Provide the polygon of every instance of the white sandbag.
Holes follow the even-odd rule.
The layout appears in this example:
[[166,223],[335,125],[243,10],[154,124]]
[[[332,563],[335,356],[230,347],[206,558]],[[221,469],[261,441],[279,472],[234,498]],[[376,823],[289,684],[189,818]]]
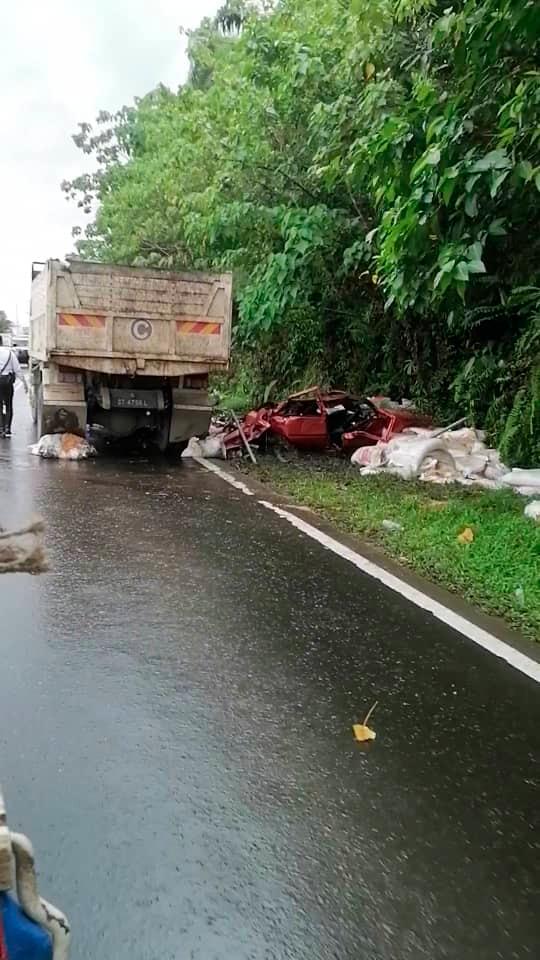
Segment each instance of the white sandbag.
[[472,453],[473,449],[483,438],[478,432],[471,428],[465,428],[449,431],[441,435],[440,440],[448,447],[454,449],[461,448],[468,453]]
[[198,458],[202,458],[202,452],[199,439],[196,437],[192,437],[189,441],[186,447],[183,451],[181,455],[181,459]]
[[497,450],[487,447],[485,451],[488,457],[488,463],[484,474],[487,479],[497,481],[500,486],[503,477],[508,471],[507,466],[503,463]]
[[501,477],[501,481],[504,485],[517,489],[520,493],[525,490],[530,491],[534,494],[540,493],[540,469],[527,469],[515,468]]
[[366,467],[379,467],[385,463],[384,454],[384,449],[389,445],[381,442],[374,445],[360,447],[352,454],[351,463],[356,466],[361,468]]
[[[351,462],[360,467],[363,475],[377,471],[385,472],[406,479],[417,479],[424,469],[435,470],[438,463],[443,477],[451,476],[454,480],[456,475],[455,465],[452,456],[442,445],[437,438],[428,438],[401,434],[387,443],[381,443],[369,448],[361,448],[353,454]],[[365,453],[366,449],[371,453]]]
[[390,532],[399,532],[403,531],[403,526],[399,523],[388,519],[384,519],[381,524],[381,526],[385,531]]
[[388,444],[387,456],[390,469],[406,479],[414,479],[420,476],[424,469],[432,470],[436,464],[440,466],[443,475],[451,474],[455,476],[455,465],[451,454],[446,450],[437,438],[425,439],[421,438],[417,439],[397,437]]
[[215,435],[199,441],[202,452],[203,458],[226,459],[226,453],[222,435]]
[[78,460],[88,459],[97,455],[96,449],[85,439],[74,434],[66,433],[62,434],[52,434],[42,436],[38,442],[30,447],[31,454],[47,459]]
[[540,522],[540,500],[534,500],[525,506],[524,515],[528,518],[536,522]]
[[181,456],[185,459],[193,458],[206,459],[226,459],[226,452],[223,441],[223,434],[219,435],[209,436],[205,439],[200,439],[196,437],[191,438]]
[[421,465],[420,471],[418,475],[418,479],[424,482],[429,482],[439,484],[447,484],[457,482],[460,478],[457,468],[450,454],[446,451],[439,451],[425,458]]

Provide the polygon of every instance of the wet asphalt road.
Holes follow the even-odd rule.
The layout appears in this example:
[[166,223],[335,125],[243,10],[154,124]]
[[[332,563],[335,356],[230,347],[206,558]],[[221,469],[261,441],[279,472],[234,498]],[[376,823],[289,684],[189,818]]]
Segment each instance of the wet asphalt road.
[[[107,957],[116,960],[327,960],[523,960],[540,955],[537,765],[540,740],[540,692],[536,684],[389,592],[196,465],[119,461],[76,464],[43,462],[27,454],[28,425],[20,391],[14,440],[0,442],[0,508],[2,521],[23,519],[31,509],[46,516],[53,572],[41,578],[3,577],[0,583],[0,768],[13,826],[29,832],[38,851],[42,893],[67,910],[74,928],[73,960]],[[351,726],[377,698],[380,704],[372,722],[379,737],[370,750],[353,744]]]

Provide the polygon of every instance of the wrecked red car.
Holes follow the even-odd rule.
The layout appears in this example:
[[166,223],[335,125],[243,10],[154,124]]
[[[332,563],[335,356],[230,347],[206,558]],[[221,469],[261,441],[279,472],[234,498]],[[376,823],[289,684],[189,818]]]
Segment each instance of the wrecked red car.
[[[366,398],[356,398],[344,391],[337,390],[324,392],[317,386],[290,396],[278,405],[268,405],[248,413],[241,424],[248,443],[261,444],[261,440],[267,445],[279,440],[286,445],[300,450],[313,451],[335,450],[350,454],[359,447],[386,441],[392,436],[411,426],[431,427],[431,419],[394,403],[388,410],[382,404],[384,398],[374,398],[378,403]],[[233,428],[224,435],[225,448],[231,452],[242,447],[242,438],[238,429]]]

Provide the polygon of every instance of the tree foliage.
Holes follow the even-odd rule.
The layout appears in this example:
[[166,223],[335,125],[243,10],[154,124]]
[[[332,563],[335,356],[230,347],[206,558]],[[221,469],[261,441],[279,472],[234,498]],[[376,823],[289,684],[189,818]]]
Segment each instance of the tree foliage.
[[0,310],[0,334],[5,333],[11,333],[11,323],[9,319],[5,310]]
[[77,245],[84,256],[168,267],[235,269],[237,294],[236,349],[257,381],[287,386],[310,375],[356,388],[416,396],[444,416],[470,412],[501,441],[507,458],[529,464],[540,458],[540,76],[538,65],[540,25],[535,0],[295,0],[261,4],[229,0],[214,20],[207,20],[189,36],[190,80],[175,94],[161,87],[115,115],[101,114],[95,127],[82,123],[75,142],[98,161],[96,173],[63,185],[67,193],[95,216]]

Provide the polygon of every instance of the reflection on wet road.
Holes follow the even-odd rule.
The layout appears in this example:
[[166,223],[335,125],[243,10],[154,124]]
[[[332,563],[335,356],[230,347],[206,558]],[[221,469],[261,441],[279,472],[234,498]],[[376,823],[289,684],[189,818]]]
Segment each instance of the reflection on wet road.
[[[0,770],[13,823],[30,833],[39,853],[42,892],[67,910],[74,928],[73,960],[107,957],[123,960],[327,960],[523,960],[539,956],[537,798],[534,767],[540,740],[540,699],[537,685],[400,599],[198,467],[127,461],[68,464],[38,461],[27,453],[20,396],[17,437],[0,447],[0,503],[3,522],[38,511],[46,517],[54,572],[42,578],[4,577],[0,583],[1,676]],[[372,721],[379,737],[370,750],[353,744],[350,727],[376,698],[380,705]]]

